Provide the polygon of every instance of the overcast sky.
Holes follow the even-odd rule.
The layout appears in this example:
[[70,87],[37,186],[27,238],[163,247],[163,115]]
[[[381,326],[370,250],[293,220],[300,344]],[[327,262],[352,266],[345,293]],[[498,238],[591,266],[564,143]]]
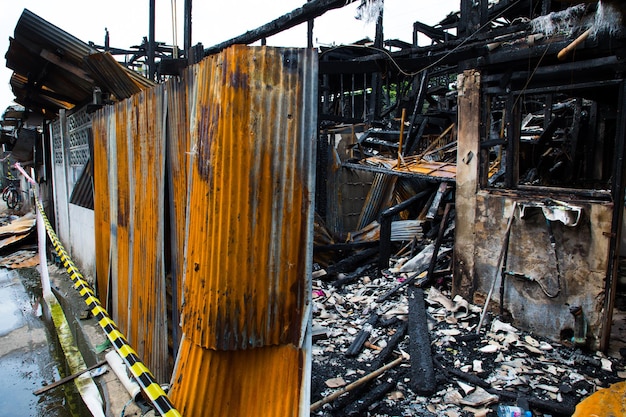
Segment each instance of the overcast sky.
[[[126,48],[140,44],[142,39],[148,32],[148,0],[0,0],[0,50],[4,59],[9,46],[9,37],[13,37],[13,33],[20,16],[25,8],[84,42],[91,41],[99,45],[104,45],[105,28],[109,30],[111,47]],[[286,0],[262,2],[257,0],[229,0],[223,1],[199,0],[193,1],[192,17],[192,45],[201,42],[206,48],[256,28],[302,6],[307,0]],[[386,0],[384,12],[384,30],[386,39],[397,39],[412,42],[412,22],[417,21],[434,25],[451,13],[459,10],[460,0]],[[375,26],[355,19],[358,1],[339,9],[331,11],[315,20],[314,29],[314,46],[351,43],[366,37],[373,39]],[[183,47],[183,12],[184,0],[156,0],[156,40],[170,45],[174,43],[172,11],[174,3],[176,9],[177,45]],[[267,44],[274,46],[306,46],[306,23],[284,33],[268,38]],[[0,67],[0,114],[11,104],[14,97],[9,84],[12,71],[6,67],[6,58]]]

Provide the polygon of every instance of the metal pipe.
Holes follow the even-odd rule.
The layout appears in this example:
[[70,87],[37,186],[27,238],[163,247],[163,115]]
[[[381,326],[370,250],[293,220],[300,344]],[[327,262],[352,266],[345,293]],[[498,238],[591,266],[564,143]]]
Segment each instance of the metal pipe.
[[191,48],[192,38],[192,0],[185,0],[184,7],[184,46],[185,56],[189,59],[189,49]]
[[155,0],[149,0],[149,26],[148,43],[147,54],[148,74],[148,78],[153,81],[155,78],[156,71],[155,66]]
[[122,359],[119,355],[116,350],[111,350],[104,356],[107,362],[117,377],[129,394],[133,401],[137,401],[141,394],[141,389],[137,383],[129,378],[127,373],[126,368]]

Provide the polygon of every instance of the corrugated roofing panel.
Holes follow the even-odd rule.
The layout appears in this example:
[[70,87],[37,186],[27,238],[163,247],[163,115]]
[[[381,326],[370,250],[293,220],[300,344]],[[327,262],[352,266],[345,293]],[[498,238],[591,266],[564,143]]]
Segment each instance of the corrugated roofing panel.
[[22,14],[19,19],[14,32],[15,38],[48,50],[63,56],[63,59],[68,61],[78,66],[82,66],[82,59],[89,54],[96,51],[87,44],[33,13],[29,9],[24,9]]
[[139,76],[116,61],[110,53],[107,52],[103,53],[95,53],[90,55],[85,58],[85,64],[91,73],[97,80],[99,85],[111,93],[119,100],[128,98],[144,89],[154,86],[156,84],[145,78]]
[[[172,310],[172,321],[173,351],[177,353],[178,345],[182,332],[179,325],[182,306],[182,288],[184,265],[184,245],[186,233],[188,176],[190,153],[189,113],[187,109],[187,97],[186,93],[188,84],[177,78],[172,78],[167,83],[167,112],[168,126],[166,152],[167,192],[169,208],[169,228],[170,237],[169,246],[165,248],[171,255],[171,291],[173,303]],[[193,80],[193,76],[188,78]]]
[[99,112],[99,117],[92,118],[94,169],[94,226],[96,258],[96,284],[98,297],[106,308],[111,308],[107,303],[109,298],[110,240],[110,201],[108,179],[108,137],[107,122],[112,111],[112,107],[106,107]]
[[184,339],[181,345],[179,356],[179,365],[169,396],[181,414],[187,417],[221,416],[238,417],[258,416],[293,417],[310,413],[300,414],[300,394],[305,376],[305,356],[303,351],[291,345],[273,346],[240,351],[217,351],[196,346],[189,339]]
[[201,347],[222,350],[235,350],[289,343],[300,346],[308,303],[308,277],[312,239],[312,210],[317,98],[317,64],[315,51],[303,49],[251,48],[235,46],[218,55],[208,57],[198,65],[198,97],[194,117],[197,125],[192,131],[192,144],[195,158],[192,164],[183,329],[188,338]]
[[[161,85],[96,112],[93,123],[98,138],[94,151],[94,160],[98,161],[98,184],[103,185],[104,180],[107,188],[96,190],[97,209],[96,222],[101,231],[106,233],[104,221],[107,215],[110,228],[109,248],[105,247],[105,239],[98,246],[98,258],[102,257],[108,260],[98,267],[98,273],[111,274],[109,282],[113,302],[109,309],[118,326],[160,383],[168,381],[171,374],[171,364],[168,360],[167,343],[168,339],[167,328],[164,255],[164,225],[165,149],[164,112],[165,88]],[[105,190],[109,200],[108,213],[99,213],[107,208],[103,201]],[[101,171],[106,164],[106,177]]]
[[164,247],[165,132],[163,128],[165,119],[164,106],[164,86],[160,85],[152,89],[145,90],[128,100],[128,118],[124,124],[130,128],[129,145],[129,163],[130,223],[132,227],[130,241],[129,334],[131,342],[159,382],[167,382],[172,371],[168,361]]

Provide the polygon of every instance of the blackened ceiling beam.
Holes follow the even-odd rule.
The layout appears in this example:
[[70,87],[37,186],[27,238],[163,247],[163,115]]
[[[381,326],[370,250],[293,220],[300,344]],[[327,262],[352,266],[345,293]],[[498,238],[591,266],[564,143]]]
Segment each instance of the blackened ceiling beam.
[[414,31],[419,32],[424,34],[433,40],[442,42],[457,38],[456,36],[445,31],[441,29],[417,21],[413,23]]
[[221,43],[205,49],[205,56],[217,53],[230,46],[237,44],[249,44],[291,28],[320,16],[326,12],[333,9],[341,8],[355,1],[356,0],[314,0],[306,3],[301,7],[276,19],[269,23],[231,39]]

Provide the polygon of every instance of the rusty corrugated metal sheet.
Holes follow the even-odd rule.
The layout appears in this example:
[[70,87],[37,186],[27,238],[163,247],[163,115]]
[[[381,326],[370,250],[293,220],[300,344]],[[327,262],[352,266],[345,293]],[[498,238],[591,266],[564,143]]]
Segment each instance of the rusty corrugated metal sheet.
[[186,233],[188,176],[190,153],[190,126],[187,108],[187,96],[186,91],[188,84],[177,78],[172,78],[167,83],[167,98],[168,136],[166,152],[167,172],[167,183],[169,210],[169,229],[170,233],[169,246],[165,249],[170,251],[171,257],[171,277],[170,286],[172,305],[172,350],[176,354],[181,336],[180,325],[180,312],[182,308],[182,287],[184,267],[184,246]]
[[306,371],[299,365],[304,363],[303,351],[292,345],[271,346],[243,351],[218,351],[202,348],[184,338],[180,349],[178,375],[184,375],[175,381],[169,394],[178,409],[184,417],[203,416],[270,416],[283,417],[298,416],[300,404],[298,394]]
[[92,119],[93,144],[94,172],[94,223],[96,259],[96,277],[97,295],[107,309],[111,307],[107,303],[109,298],[110,240],[110,206],[108,176],[108,137],[106,124],[112,111],[111,107],[106,107],[101,111],[100,116]]
[[132,235],[132,228],[131,201],[132,197],[131,182],[131,162],[130,143],[133,139],[129,132],[128,122],[129,118],[129,112],[132,108],[132,100],[120,102],[114,105],[115,112],[109,119],[110,142],[109,153],[109,178],[111,205],[111,226],[113,242],[111,248],[111,285],[113,293],[112,302],[110,309],[111,314],[121,331],[128,336],[131,343],[137,342],[137,334],[134,339],[129,337],[129,330],[132,326],[130,322],[129,301],[129,295],[131,291],[130,246]]
[[115,96],[119,100],[128,98],[144,89],[154,86],[155,84],[146,78],[141,76],[125,67],[115,60],[108,51],[103,53],[95,53],[90,55],[85,58],[85,65],[89,70],[91,75],[95,77],[100,85]]
[[[167,350],[167,327],[164,258],[164,241],[165,133],[163,127],[165,116],[164,106],[165,94],[164,86],[158,86],[97,112],[93,123],[98,132],[96,136],[106,138],[106,146],[96,146],[94,158],[107,167],[106,180],[107,188],[96,187],[96,200],[100,202],[95,212],[108,208],[102,202],[106,197],[110,201],[108,215],[110,231],[109,248],[104,247],[105,242],[98,246],[98,258],[103,257],[109,261],[108,265],[103,265],[99,268],[105,272],[111,271],[110,283],[113,302],[109,308],[113,318],[159,382],[169,381],[171,368]],[[104,222],[105,214],[99,212],[96,216]]]
[[164,245],[165,133],[163,127],[165,116],[163,107],[165,86],[161,85],[136,95],[127,101],[129,107],[126,123],[131,132],[129,145],[130,159],[129,169],[132,235],[131,239],[129,305],[130,316],[128,333],[131,341],[158,381],[167,382],[172,372],[167,359],[167,328],[165,286]]
[[303,335],[309,320],[313,217],[314,157],[317,105],[317,55],[315,50],[235,46],[206,59],[185,75],[189,78],[191,134],[190,198],[187,234],[183,316],[184,340],[178,355],[171,394],[172,400],[186,417],[213,415],[245,416],[257,415],[278,417],[308,415],[308,361]]
[[288,343],[300,344],[305,302],[308,248],[311,218],[313,157],[315,138],[314,124],[309,119],[317,106],[309,85],[318,82],[309,79],[316,68],[313,54],[304,50],[234,47],[199,64],[198,81],[199,86],[195,117],[197,129],[192,131],[192,140],[195,151],[190,194],[189,235],[187,245],[187,263],[183,330],[186,336],[202,347],[223,350],[233,350]]
[[29,74],[36,77],[40,77],[39,70],[46,68],[45,76],[38,80],[40,89],[37,94],[32,94],[31,88],[17,89],[18,83],[12,84],[16,100],[21,103],[27,101],[30,108],[38,104],[49,109],[53,108],[51,98],[75,105],[89,100],[92,94],[93,81],[83,69],[82,58],[96,51],[87,44],[67,33],[28,10],[25,8],[17,24],[6,55],[8,68],[25,77]]

